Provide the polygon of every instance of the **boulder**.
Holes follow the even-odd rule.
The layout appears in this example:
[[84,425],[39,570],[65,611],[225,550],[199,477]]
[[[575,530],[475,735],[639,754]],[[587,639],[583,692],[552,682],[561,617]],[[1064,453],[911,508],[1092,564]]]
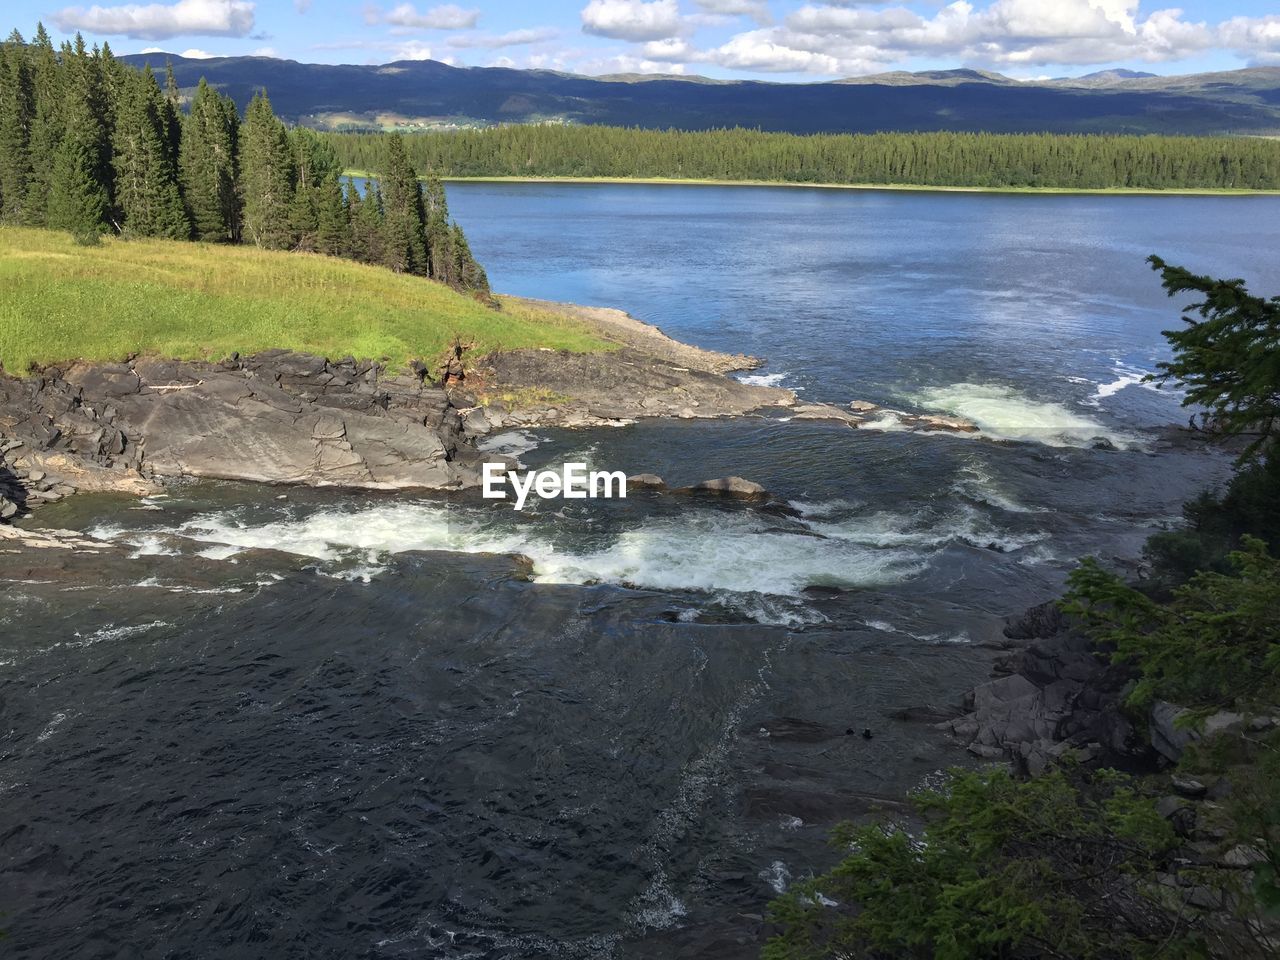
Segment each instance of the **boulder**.
[[628,476],[627,481],[628,487],[643,488],[662,489],[666,489],[666,483],[660,476],[650,473],[642,473]]
[[761,485],[740,477],[731,476],[727,477],[701,481],[687,488],[682,488],[679,492],[688,492],[721,496],[742,499],[763,499],[768,497],[768,491]]
[[859,400],[855,400],[848,404],[849,408],[855,412],[864,413],[873,411],[879,409],[879,405],[867,401]]

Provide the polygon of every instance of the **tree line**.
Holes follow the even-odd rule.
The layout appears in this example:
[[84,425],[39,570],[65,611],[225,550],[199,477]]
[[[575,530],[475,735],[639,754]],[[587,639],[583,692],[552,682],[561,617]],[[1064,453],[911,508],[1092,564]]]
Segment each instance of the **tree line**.
[[[406,146],[413,163],[450,177],[485,176],[646,177],[845,184],[891,184],[1001,188],[1280,189],[1280,141],[1252,138],[960,133],[956,132],[798,135],[733,128],[698,132],[596,126],[516,125],[492,128],[408,135]],[[330,133],[323,136],[348,168],[371,169],[381,152],[383,136],[375,133]]]
[[149,68],[139,71],[116,60],[108,45],[88,49],[80,36],[56,50],[42,24],[30,44],[15,30],[0,46],[0,223],[65,229],[84,242],[96,242],[102,233],[218,243],[251,243],[265,249],[307,251],[347,258],[441,281],[461,290],[487,294],[489,284],[460,227],[450,220],[444,189],[437,176],[420,181],[400,136],[382,137],[367,167],[380,171],[380,180],[363,193],[342,175],[343,165],[332,145],[311,130],[287,127],[274,114],[265,92],[257,93],[241,118],[233,102],[201,80],[184,114],[171,71],[163,88]]

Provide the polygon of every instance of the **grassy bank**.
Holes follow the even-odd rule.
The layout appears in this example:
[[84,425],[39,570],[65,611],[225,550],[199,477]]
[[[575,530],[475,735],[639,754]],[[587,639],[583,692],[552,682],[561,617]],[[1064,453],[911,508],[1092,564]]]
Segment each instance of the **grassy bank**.
[[316,255],[259,251],[255,248],[158,241],[108,239],[98,247],[79,247],[63,232],[0,227],[0,362],[9,373],[23,373],[32,365],[73,359],[110,360],[140,353],[183,359],[211,358],[281,347],[335,357],[386,358],[397,365],[415,357],[433,359],[447,349],[456,335],[481,349],[539,347],[585,351],[605,347],[583,324],[565,316],[505,300],[497,312],[440,284],[379,268]]
[[[1125,188],[998,187],[863,183],[857,184],[796,182],[791,181],[633,177],[517,176],[452,176],[440,178],[447,182],[510,183],[620,184],[691,186],[737,186],[803,188],[838,190],[1049,195],[1218,196],[1280,196],[1280,190],[1170,188],[1166,189]],[[377,175],[361,169],[350,169],[343,172],[347,177],[372,178]]]

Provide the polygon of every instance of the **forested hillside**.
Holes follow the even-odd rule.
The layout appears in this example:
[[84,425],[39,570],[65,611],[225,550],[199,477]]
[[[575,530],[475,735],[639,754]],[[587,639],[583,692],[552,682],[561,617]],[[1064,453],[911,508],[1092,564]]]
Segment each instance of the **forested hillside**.
[[[1252,138],[1216,138],[936,133],[798,136],[737,129],[700,132],[662,131],[593,126],[523,126],[408,135],[407,152],[417,166],[450,177],[486,176],[650,177],[846,184],[898,184],[991,187],[1191,189],[1280,189],[1280,141]],[[375,169],[384,141],[382,134],[322,134],[347,168]]]
[[0,47],[0,223],[61,229],[90,244],[106,231],[128,237],[252,243],[264,249],[309,251],[347,258],[441,281],[457,288],[487,294],[488,278],[473,258],[461,229],[450,221],[443,188],[436,178],[421,184],[399,137],[383,138],[367,165],[380,172],[380,184],[364,196],[341,180],[342,166],[330,145],[306,128],[287,129],[263,93],[252,98],[242,120],[233,102],[201,81],[184,115],[178,89],[170,74],[164,91],[149,68],[139,71],[116,60],[108,47],[87,49],[81,37],[57,51],[41,26],[30,45],[15,31]]
[[1167,135],[1280,134],[1280,68],[1270,67],[1182,77],[1140,78],[1096,78],[1077,84],[1066,82],[1025,82],[972,70],[880,75],[833,82],[779,83],[666,76],[591,77],[546,70],[458,67],[431,60],[399,61],[387,64],[313,64],[263,57],[185,59],[167,52],[127,57],[138,67],[148,62],[159,72],[171,61],[180,86],[189,90],[203,77],[244,108],[258,89],[268,89],[278,112],[289,121],[321,129],[384,129],[394,126],[552,122],[697,130],[736,126],[792,133],[908,131],[926,130],[1085,133],[1155,133]]

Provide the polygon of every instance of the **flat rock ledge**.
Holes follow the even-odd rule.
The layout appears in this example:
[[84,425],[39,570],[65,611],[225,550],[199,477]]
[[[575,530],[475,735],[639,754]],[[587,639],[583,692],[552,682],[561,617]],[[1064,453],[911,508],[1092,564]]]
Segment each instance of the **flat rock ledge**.
[[158,479],[187,477],[379,489],[452,489],[478,484],[478,454],[464,436],[461,418],[443,387],[410,374],[391,374],[378,364],[273,351],[217,363],[181,362],[144,358],[116,364],[77,364],[48,368],[24,380],[0,375],[0,494],[15,513],[80,489],[146,493]]

